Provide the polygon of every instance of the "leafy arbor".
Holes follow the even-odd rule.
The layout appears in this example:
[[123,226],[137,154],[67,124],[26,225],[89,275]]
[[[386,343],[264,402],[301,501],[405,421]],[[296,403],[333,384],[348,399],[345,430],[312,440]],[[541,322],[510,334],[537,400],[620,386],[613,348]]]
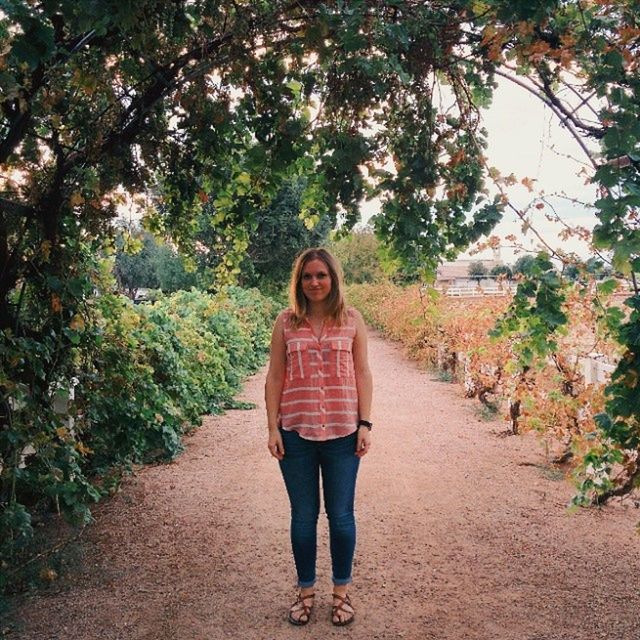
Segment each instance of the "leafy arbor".
[[[221,256],[217,275],[238,274],[258,212],[268,205],[285,179],[306,177],[301,210],[310,224],[324,215],[354,224],[363,197],[378,195],[383,201],[382,214],[375,219],[376,231],[407,264],[434,268],[440,255],[451,256],[492,228],[509,202],[504,193],[492,198],[484,182],[488,174],[501,189],[506,181],[485,166],[484,139],[478,108],[489,104],[496,74],[507,76],[544,100],[580,142],[588,137],[600,144],[601,158],[590,156],[601,192],[594,240],[599,248],[611,252],[614,269],[633,279],[630,319],[608,312],[604,318],[621,342],[624,358],[609,387],[610,402],[600,424],[608,443],[601,451],[604,466],[623,460],[640,442],[637,384],[640,371],[638,343],[640,299],[634,273],[640,270],[640,238],[636,220],[640,196],[640,98],[638,2],[634,0],[508,2],[504,0],[399,1],[223,0],[117,2],[85,0],[3,0],[0,16],[0,180],[0,423],[11,426],[0,435],[3,504],[16,500],[15,484],[21,450],[36,436],[27,411],[15,411],[17,389],[27,389],[32,413],[49,403],[51,386],[75,371],[86,329],[95,321],[89,300],[102,268],[94,261],[122,201],[141,193],[149,206],[144,223],[153,231],[170,233],[183,250],[195,253],[194,233],[198,216],[208,216],[213,249]],[[562,284],[543,255],[535,263],[536,280],[519,289],[512,313],[501,327],[523,343],[523,366],[553,348],[554,334],[562,325]],[[55,439],[55,425],[45,420],[36,429]],[[381,169],[388,158],[394,163],[392,172]]]
[[[13,327],[17,311],[8,296],[23,277],[36,281],[35,272],[67,271],[71,241],[105,235],[124,191],[146,193],[162,204],[146,223],[155,228],[167,228],[188,249],[193,219],[212,192],[218,241],[231,249],[223,266],[234,270],[247,246],[247,231],[255,222],[252,212],[272,196],[284,175],[307,174],[304,212],[312,221],[318,211],[339,212],[352,224],[358,217],[358,203],[372,185],[390,195],[379,227],[393,237],[400,253],[423,251],[433,258],[444,250],[462,247],[499,218],[493,201],[476,210],[469,224],[464,216],[482,196],[482,137],[473,95],[486,95],[493,65],[453,55],[457,48],[472,46],[480,56],[483,46],[481,32],[467,29],[468,10],[462,5],[445,6],[395,2],[247,2],[170,3],[154,0],[127,5],[115,2],[47,2],[40,5],[16,0],[6,2],[2,31],[4,58],[0,161],[5,167],[0,255],[4,266],[0,279],[0,327]],[[439,114],[433,98],[439,79],[451,83],[453,108]],[[375,163],[389,154],[396,159],[397,175],[381,172]],[[435,188],[445,188],[446,196],[435,199]]]

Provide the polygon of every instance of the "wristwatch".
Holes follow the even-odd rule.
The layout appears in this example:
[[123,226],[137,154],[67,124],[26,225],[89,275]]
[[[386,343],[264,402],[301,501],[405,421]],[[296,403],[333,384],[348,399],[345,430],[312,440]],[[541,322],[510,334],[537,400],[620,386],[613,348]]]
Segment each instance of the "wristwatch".
[[373,426],[372,422],[366,420],[360,419],[358,422],[358,427],[366,427],[370,432]]

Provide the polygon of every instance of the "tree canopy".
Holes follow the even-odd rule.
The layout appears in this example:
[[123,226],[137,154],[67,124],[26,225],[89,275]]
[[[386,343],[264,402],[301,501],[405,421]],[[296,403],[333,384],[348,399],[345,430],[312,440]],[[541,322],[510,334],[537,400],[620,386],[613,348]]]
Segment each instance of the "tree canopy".
[[489,270],[485,264],[481,261],[474,261],[469,265],[468,270],[468,275],[471,277],[475,277],[480,278],[487,275],[489,272]]
[[241,265],[241,281],[246,285],[280,289],[288,280],[294,260],[303,249],[326,244],[331,228],[331,221],[328,215],[319,215],[312,225],[301,218],[304,194],[307,181],[305,178],[298,178],[284,183],[269,205],[255,213],[256,227],[249,233],[249,244],[245,258]]
[[[399,254],[422,252],[433,261],[443,251],[463,247],[499,220],[498,205],[485,195],[481,166],[484,141],[474,100],[489,96],[494,63],[485,59],[482,30],[468,21],[475,18],[472,5],[392,2],[169,2],[150,0],[129,4],[84,0],[35,3],[7,0],[0,26],[3,55],[0,133],[0,163],[4,166],[0,228],[0,326],[12,326],[14,312],[6,298],[21,278],[35,269],[67,271],[69,243],[106,234],[124,196],[142,194],[158,206],[149,209],[146,225],[157,231],[168,230],[184,248],[190,248],[192,221],[210,199],[219,243],[227,246],[226,270],[237,267],[248,245],[248,231],[255,223],[255,213],[273,197],[285,176],[306,175],[303,214],[312,222],[321,211],[352,224],[358,219],[358,203],[375,190],[386,195],[384,215],[376,225],[392,239]],[[452,99],[438,106],[436,94],[441,83],[449,86]],[[379,169],[387,157],[394,158],[396,173]]]
[[150,233],[138,230],[134,230],[131,234],[123,233],[116,239],[116,250],[114,268],[114,274],[121,290],[133,300],[139,288],[159,289],[166,293],[172,293],[179,290],[188,289],[196,285],[197,281],[195,272],[186,270],[183,258],[177,254],[173,247],[157,240]]
[[[490,198],[485,183],[484,139],[478,108],[489,104],[496,74],[513,76],[513,68],[533,81],[531,86],[574,133],[600,140],[605,158],[595,174],[605,190],[600,205],[605,212],[594,236],[601,247],[613,246],[617,268],[636,255],[636,247],[624,232],[627,208],[636,205],[638,148],[637,1],[512,3],[503,0],[439,2],[398,1],[311,2],[141,1],[133,5],[114,2],[5,0],[0,21],[2,104],[0,127],[0,163],[4,166],[0,225],[0,326],[12,325],[7,295],[20,279],[42,263],[61,263],[72,237],[104,235],[125,193],[143,194],[158,205],[147,217],[150,228],[170,231],[183,248],[191,248],[192,221],[210,197],[219,242],[227,248],[223,269],[236,269],[248,245],[248,230],[256,224],[254,212],[269,202],[286,175],[307,175],[303,212],[311,222],[320,211],[354,224],[362,198],[377,194],[383,198],[383,212],[374,223],[401,256],[433,267],[439,254],[452,254],[491,229],[500,217],[505,200]],[[566,105],[562,85],[579,95],[579,109]],[[594,94],[605,102],[594,107],[586,98]],[[381,169],[389,158],[395,170]]]
[[348,235],[332,240],[331,249],[334,255],[339,259],[343,269],[346,284],[372,283],[383,279],[387,275],[395,275],[385,262],[380,243],[370,227],[356,229]]
[[533,270],[533,266],[535,263],[535,257],[529,254],[525,254],[518,257],[514,264],[512,269],[514,274],[530,275]]

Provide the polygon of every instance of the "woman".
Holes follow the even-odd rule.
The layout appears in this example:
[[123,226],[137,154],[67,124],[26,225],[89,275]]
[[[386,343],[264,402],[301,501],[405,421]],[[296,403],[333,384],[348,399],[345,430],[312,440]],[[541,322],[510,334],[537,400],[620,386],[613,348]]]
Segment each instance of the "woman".
[[291,308],[282,312],[276,320],[272,336],[270,361],[265,390],[269,434],[268,447],[272,456],[278,459],[291,505],[291,541],[298,579],[299,594],[289,612],[288,620],[293,624],[303,625],[309,622],[314,600],[316,549],[316,532],[320,503],[319,478],[322,473],[323,498],[329,525],[333,580],[332,623],[341,627],[354,621],[355,613],[348,595],[356,537],[354,510],[355,483],[360,460],[370,449],[372,378],[368,363],[366,329],[361,316],[356,310],[346,307],[343,296],[341,270],[335,258],[325,249],[312,248],[303,252],[296,260],[291,277],[290,294]]

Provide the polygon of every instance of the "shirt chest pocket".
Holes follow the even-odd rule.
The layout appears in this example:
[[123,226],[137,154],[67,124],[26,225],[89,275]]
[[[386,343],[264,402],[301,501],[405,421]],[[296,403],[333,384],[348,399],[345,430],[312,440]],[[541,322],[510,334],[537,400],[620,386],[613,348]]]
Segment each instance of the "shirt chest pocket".
[[289,342],[287,345],[287,376],[289,380],[307,378],[311,377],[311,354],[308,343],[304,342]]
[[335,341],[330,343],[329,348],[324,354],[325,358],[325,369],[329,375],[341,378],[349,377],[353,377],[354,373],[352,349],[352,341]]

